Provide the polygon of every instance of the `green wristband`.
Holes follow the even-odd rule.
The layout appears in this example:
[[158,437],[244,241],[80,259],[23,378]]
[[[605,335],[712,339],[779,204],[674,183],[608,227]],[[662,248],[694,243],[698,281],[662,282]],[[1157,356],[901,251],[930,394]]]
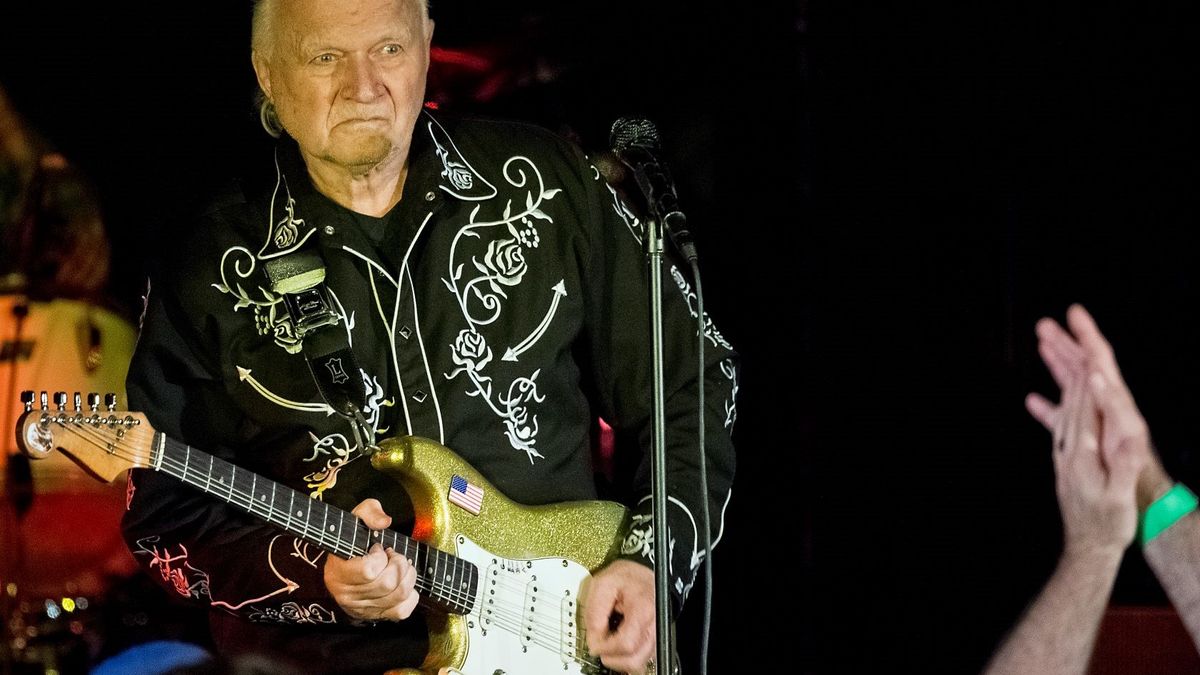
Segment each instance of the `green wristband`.
[[1181,518],[1195,510],[1199,503],[1195,494],[1181,483],[1176,483],[1169,491],[1150,505],[1142,516],[1140,531],[1141,545],[1145,546],[1158,535],[1173,525]]

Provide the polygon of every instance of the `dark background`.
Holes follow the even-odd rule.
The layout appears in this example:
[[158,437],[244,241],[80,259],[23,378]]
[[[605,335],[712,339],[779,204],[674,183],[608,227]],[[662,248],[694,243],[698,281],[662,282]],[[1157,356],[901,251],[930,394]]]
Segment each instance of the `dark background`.
[[[1061,317],[1071,301],[1087,304],[1111,339],[1169,470],[1196,487],[1197,336],[1195,70],[1196,8],[1184,0],[924,3],[608,1],[488,3],[434,0],[435,45],[486,55],[496,72],[510,73],[498,96],[474,101],[479,82],[447,66],[433,76],[445,108],[524,117],[574,135],[591,151],[605,147],[609,123],[620,115],[643,114],[657,121],[700,250],[708,310],[745,359],[738,421],[739,473],[722,543],[716,551],[711,669],[819,672],[976,672],[1052,570],[1061,542],[1047,434],[1025,414],[1021,401],[1028,390],[1055,393],[1036,355],[1032,325],[1041,316]],[[247,8],[240,2],[164,8],[131,3],[65,10],[45,3],[28,6],[29,18],[0,21],[0,80],[30,121],[98,181],[116,251],[115,295],[136,306],[142,261],[155,240],[176,228],[198,177],[264,140],[251,111]],[[1117,605],[1163,604],[1162,593],[1136,550],[1128,556],[1113,597]],[[699,585],[682,620],[684,659],[695,664],[701,597]]]

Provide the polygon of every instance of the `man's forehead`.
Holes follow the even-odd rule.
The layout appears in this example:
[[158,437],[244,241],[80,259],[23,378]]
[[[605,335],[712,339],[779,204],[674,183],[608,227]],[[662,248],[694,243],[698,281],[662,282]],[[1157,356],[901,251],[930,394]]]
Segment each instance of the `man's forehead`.
[[417,0],[373,0],[365,3],[287,2],[281,4],[290,6],[281,12],[280,37],[291,45],[304,49],[327,47],[351,48],[390,39],[406,40],[419,33],[422,17]]

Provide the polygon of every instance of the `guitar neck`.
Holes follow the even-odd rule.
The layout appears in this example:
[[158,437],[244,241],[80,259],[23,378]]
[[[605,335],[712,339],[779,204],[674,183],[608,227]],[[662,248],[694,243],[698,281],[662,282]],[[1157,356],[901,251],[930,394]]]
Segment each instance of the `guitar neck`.
[[371,530],[355,516],[342,509],[308,497],[293,489],[253,473],[156,432],[151,457],[153,467],[228,503],[334,555],[345,559],[362,555],[375,543],[393,549],[410,560],[418,572],[417,587],[424,603],[450,613],[464,614],[470,611],[474,601],[468,590],[474,588],[478,572],[473,564],[392,530]]

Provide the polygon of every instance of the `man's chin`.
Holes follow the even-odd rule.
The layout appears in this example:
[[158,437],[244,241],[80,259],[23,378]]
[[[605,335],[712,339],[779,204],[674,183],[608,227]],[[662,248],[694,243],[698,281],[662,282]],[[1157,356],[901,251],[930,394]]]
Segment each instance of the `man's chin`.
[[391,155],[395,145],[387,137],[374,135],[369,137],[359,137],[347,141],[335,139],[330,157],[335,163],[350,168],[359,168],[365,171],[384,161]]

